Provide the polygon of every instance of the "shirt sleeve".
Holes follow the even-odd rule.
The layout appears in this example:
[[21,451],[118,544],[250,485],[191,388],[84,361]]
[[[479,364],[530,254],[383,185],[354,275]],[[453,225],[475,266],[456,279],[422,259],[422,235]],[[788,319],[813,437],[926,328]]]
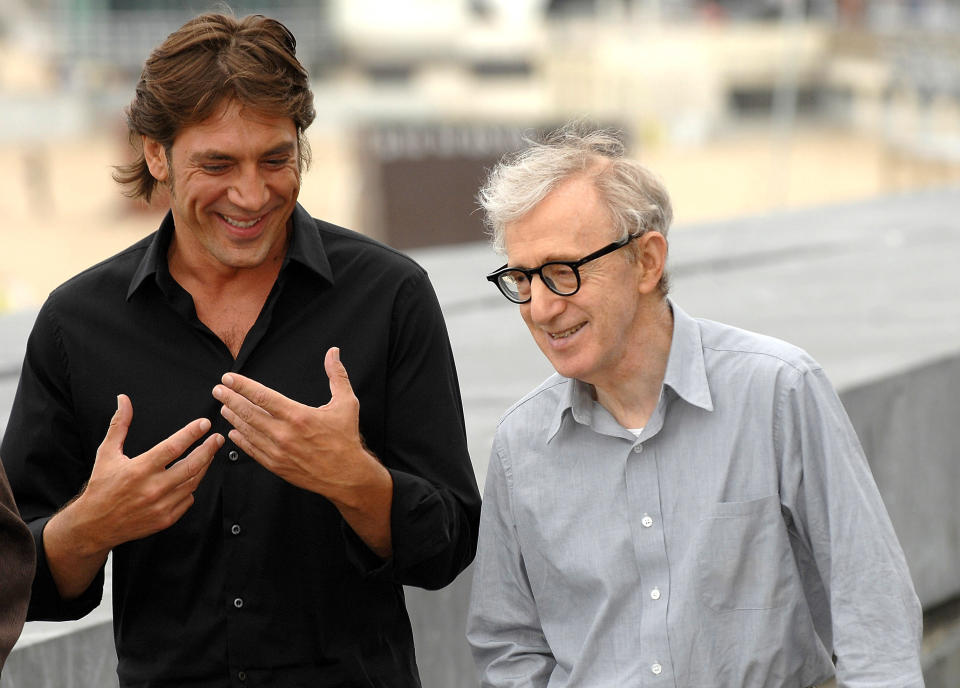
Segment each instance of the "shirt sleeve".
[[480,532],[467,625],[467,636],[478,670],[482,687],[511,688],[547,686],[556,662],[542,630],[536,604],[527,575],[512,513],[508,475],[500,456],[500,448],[495,440],[489,463],[480,522]]
[[35,564],[34,545],[30,532],[20,518],[1,463],[0,466],[0,670],[20,634],[26,615]]
[[66,357],[60,346],[59,333],[49,300],[39,313],[29,338],[18,387],[0,451],[19,510],[33,537],[37,557],[27,620],[64,620],[80,618],[94,609],[101,600],[104,575],[103,568],[88,589],[77,599],[65,600],[60,597],[46,560],[43,544],[43,530],[51,516],[80,492],[92,469],[92,455],[88,457],[76,426]]
[[426,274],[417,273],[402,284],[396,295],[390,332],[384,448],[379,455],[394,480],[391,513],[392,559],[384,564],[366,549],[351,530],[348,534],[348,556],[368,575],[391,578],[396,583],[435,590],[450,583],[472,561],[475,553],[481,500],[467,448],[464,418],[456,371],[443,316]]
[[820,589],[829,607],[830,628],[825,630],[832,636],[839,686],[886,688],[923,687],[920,659],[922,612],[902,550],[854,430],[837,395],[820,368],[798,372],[796,379],[779,392],[777,430],[781,452],[782,498],[788,525],[808,552],[816,570],[801,568],[805,590]]

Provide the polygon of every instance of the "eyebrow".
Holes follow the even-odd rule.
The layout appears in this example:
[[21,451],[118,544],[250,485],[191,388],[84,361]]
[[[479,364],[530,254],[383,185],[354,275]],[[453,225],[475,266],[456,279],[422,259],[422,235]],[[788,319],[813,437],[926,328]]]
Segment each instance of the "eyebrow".
[[[233,161],[236,157],[215,149],[210,149],[194,153],[190,158],[191,161],[207,161],[211,160],[218,161]],[[281,154],[292,154],[296,145],[292,142],[288,142],[279,145],[261,154],[261,158],[274,156]]]

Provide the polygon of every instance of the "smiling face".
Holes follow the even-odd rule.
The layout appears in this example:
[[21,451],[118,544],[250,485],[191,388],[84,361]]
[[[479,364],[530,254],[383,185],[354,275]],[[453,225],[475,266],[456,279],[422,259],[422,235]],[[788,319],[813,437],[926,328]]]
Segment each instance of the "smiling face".
[[[645,260],[632,261],[627,253],[629,246],[590,262],[580,268],[582,283],[580,290],[572,296],[558,296],[545,287],[539,277],[534,277],[531,286],[531,301],[519,306],[522,316],[538,346],[559,374],[592,384],[601,390],[612,389],[632,376],[645,325],[643,303],[660,298],[654,277],[644,266]],[[603,247],[616,239],[609,214],[591,180],[585,176],[576,176],[561,183],[529,213],[505,228],[505,245],[509,266],[533,268],[551,260],[576,260]],[[644,251],[645,235],[635,241]]]
[[185,127],[174,139],[168,162],[164,149],[155,141],[145,138],[144,153],[151,172],[155,178],[168,184],[176,233],[171,255],[193,266],[210,268],[219,273],[229,273],[238,269],[256,269],[284,252],[290,218],[296,203],[300,186],[297,131],[291,118],[266,116],[247,110],[233,100],[224,103],[213,116],[198,124]]

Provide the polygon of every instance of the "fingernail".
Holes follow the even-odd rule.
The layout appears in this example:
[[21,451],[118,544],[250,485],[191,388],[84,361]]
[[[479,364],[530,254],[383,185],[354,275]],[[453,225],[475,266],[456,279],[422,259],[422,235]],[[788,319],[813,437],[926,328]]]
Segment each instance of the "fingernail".
[[211,422],[205,418],[201,418],[200,421],[200,428],[202,432],[207,432],[211,426]]
[[232,385],[234,381],[233,377],[229,374],[224,374],[222,378],[222,381],[224,385],[229,386],[227,387],[232,386]]
[[218,400],[222,398],[223,394],[223,389],[219,384],[212,389],[212,395]]

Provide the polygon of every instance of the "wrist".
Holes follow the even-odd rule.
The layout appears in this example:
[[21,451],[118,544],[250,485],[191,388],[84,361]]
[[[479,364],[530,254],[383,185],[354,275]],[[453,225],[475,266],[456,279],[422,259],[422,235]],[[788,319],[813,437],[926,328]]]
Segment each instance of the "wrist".
[[49,551],[51,547],[58,552],[62,552],[73,558],[91,559],[106,558],[113,545],[104,539],[102,531],[94,526],[86,516],[87,510],[81,494],[52,516],[45,527],[43,536],[45,549]]
[[392,478],[389,472],[373,454],[361,446],[356,452],[344,461],[344,465],[351,469],[341,474],[341,478],[326,496],[341,510],[363,510],[372,501],[379,501],[386,492],[392,494]]

